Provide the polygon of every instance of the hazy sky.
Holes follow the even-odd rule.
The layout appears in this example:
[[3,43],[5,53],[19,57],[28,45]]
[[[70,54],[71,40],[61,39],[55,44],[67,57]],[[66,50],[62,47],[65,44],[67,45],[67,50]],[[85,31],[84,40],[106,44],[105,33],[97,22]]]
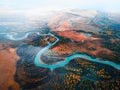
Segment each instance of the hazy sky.
[[120,0],[0,0],[0,11],[2,8],[2,10],[6,9],[21,10],[35,9],[40,8],[44,10],[45,9],[92,9],[99,10],[116,11],[120,11]]

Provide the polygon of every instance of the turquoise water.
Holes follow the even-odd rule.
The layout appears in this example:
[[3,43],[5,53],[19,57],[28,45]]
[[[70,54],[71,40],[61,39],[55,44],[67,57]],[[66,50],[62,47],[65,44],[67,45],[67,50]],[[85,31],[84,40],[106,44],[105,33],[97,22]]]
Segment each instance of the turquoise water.
[[16,41],[26,39],[28,36],[29,35],[33,33],[37,33],[35,34],[40,35],[40,33],[38,32],[29,32],[24,35],[20,37],[14,37],[18,35],[19,34],[15,32],[11,32],[11,33],[6,34],[6,38],[12,40]]
[[86,54],[74,54],[70,56],[66,57],[67,58],[63,61],[60,61],[56,63],[51,65],[43,63],[42,64],[41,56],[44,52],[52,46],[56,44],[59,40],[59,38],[58,38],[52,34],[49,34],[55,37],[56,39],[56,41],[54,43],[50,44],[38,52],[36,56],[34,61],[35,65],[40,67],[47,68],[48,68],[52,71],[56,68],[62,67],[66,65],[72,60],[75,58],[79,57],[80,58],[84,58],[89,60],[90,61],[94,62],[108,65],[113,67],[119,70],[120,70],[120,65],[110,61],[106,61],[98,59],[93,58],[90,56]]
[[[59,38],[52,34],[51,33],[47,34],[41,34],[38,32],[30,32],[26,33],[23,37],[17,38],[13,38],[15,37],[13,36],[18,34],[13,32],[12,34],[7,34],[6,36],[8,39],[17,41],[20,40],[27,38],[29,34],[36,33],[36,34],[44,36],[45,35],[49,35],[57,39],[56,40],[56,41],[52,43],[48,43],[50,44],[48,45],[42,49],[36,54],[34,62],[35,65],[41,67],[50,69],[52,71],[57,68],[62,67],[63,67],[69,63],[69,62],[75,58],[79,57],[80,58],[88,59],[90,61],[97,63],[108,65],[113,67],[119,70],[120,70],[120,65],[115,63],[108,60],[103,60],[95,58],[92,57],[86,54],[74,54],[65,58],[65,60],[57,62],[57,63],[51,65],[49,64],[43,63],[41,59],[42,54],[51,47],[55,45],[59,40]],[[1,34],[3,34],[2,32]]]
[[119,70],[120,70],[120,65],[112,62],[110,61],[105,61],[98,59],[92,58],[92,57],[85,54],[74,54],[68,57],[65,57],[67,58],[63,61],[61,61],[53,65],[44,64],[40,61],[42,60],[39,60],[35,59],[35,63],[36,65],[41,67],[48,68],[51,70],[54,70],[56,68],[62,67],[66,65],[72,60],[75,58],[79,57],[80,58],[84,58],[89,60],[90,61],[94,62],[108,65],[113,67]]
[[83,33],[86,37],[91,38],[91,35],[86,33]]

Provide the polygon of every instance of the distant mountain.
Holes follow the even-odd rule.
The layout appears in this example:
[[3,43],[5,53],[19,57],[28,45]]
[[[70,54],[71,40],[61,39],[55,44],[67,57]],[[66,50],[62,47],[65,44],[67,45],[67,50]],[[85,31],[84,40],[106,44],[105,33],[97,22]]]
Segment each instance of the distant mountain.
[[30,12],[15,12],[3,13],[1,14],[0,12],[0,27],[4,27],[5,26],[4,30],[22,31],[26,31],[39,29],[41,27],[46,25],[51,28],[51,31],[62,31],[77,30],[81,30],[90,31],[96,33],[97,33],[101,30],[102,30],[107,26],[109,26],[113,29],[120,29],[120,13],[110,12],[103,12],[92,10],[79,10],[73,9],[71,10],[67,9],[65,10],[55,11],[43,12],[39,12],[39,11],[34,13],[34,11]]

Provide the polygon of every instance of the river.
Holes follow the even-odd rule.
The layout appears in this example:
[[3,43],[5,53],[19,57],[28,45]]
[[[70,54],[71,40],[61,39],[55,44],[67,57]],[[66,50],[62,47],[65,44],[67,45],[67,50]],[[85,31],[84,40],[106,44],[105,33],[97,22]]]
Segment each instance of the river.
[[51,47],[54,46],[58,41],[59,43],[59,38],[54,35],[50,33],[46,34],[41,34],[38,32],[29,32],[24,35],[24,36],[17,38],[15,38],[13,37],[19,33],[12,32],[12,34],[5,34],[6,38],[12,40],[19,41],[17,40],[22,40],[28,37],[28,35],[33,34],[31,33],[36,33],[38,35],[43,35],[41,36],[48,35],[49,35],[57,39],[52,43],[47,43],[49,44],[40,50],[39,51],[35,56],[34,63],[36,66],[50,69],[52,71],[57,68],[62,67],[64,67],[66,65],[72,60],[79,57],[80,58],[82,58],[86,60],[86,59],[92,62],[103,64],[111,66],[119,70],[120,70],[120,64],[118,64],[108,60],[103,60],[96,58],[94,58],[86,54],[73,54],[69,56],[66,57],[65,60],[57,62],[58,63],[51,64],[43,63],[41,59],[42,54],[46,51]]

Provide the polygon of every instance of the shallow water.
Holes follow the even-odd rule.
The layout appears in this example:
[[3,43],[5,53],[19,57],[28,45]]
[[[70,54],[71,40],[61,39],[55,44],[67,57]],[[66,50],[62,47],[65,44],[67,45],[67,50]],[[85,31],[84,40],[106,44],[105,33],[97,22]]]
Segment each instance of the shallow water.
[[55,37],[56,39],[56,41],[54,43],[50,44],[38,52],[36,56],[34,61],[35,65],[41,67],[45,68],[49,68],[51,71],[55,69],[56,68],[62,67],[66,65],[72,60],[75,58],[79,57],[80,58],[88,59],[90,61],[102,64],[108,65],[113,67],[119,70],[120,70],[120,65],[110,61],[107,60],[103,61],[105,60],[96,59],[86,54],[74,54],[70,56],[66,57],[67,58],[63,61],[61,61],[51,65],[43,63],[42,62],[41,58],[40,58],[43,53],[52,46],[56,44],[59,40],[59,38],[58,38],[52,34],[49,34]]
[[66,65],[72,60],[78,57],[80,58],[84,58],[86,61],[86,59],[93,62],[107,65],[111,66],[119,70],[120,70],[120,65],[115,63],[108,60],[103,60],[95,58],[92,57],[86,54],[74,54],[65,58],[65,60],[61,61],[58,62],[50,65],[50,64],[43,63],[41,59],[42,54],[51,47],[55,45],[59,40],[59,38],[52,34],[51,33],[47,34],[41,34],[38,32],[29,32],[25,34],[25,35],[21,37],[15,38],[15,35],[19,34],[14,32],[11,34],[7,34],[3,33],[5,34],[1,33],[1,34],[7,36],[5,37],[11,40],[16,40],[14,41],[22,40],[28,37],[28,35],[33,34],[31,33],[36,33],[38,35],[43,35],[41,36],[48,35],[49,35],[57,39],[56,40],[56,41],[52,43],[48,43],[50,44],[48,45],[42,49],[36,54],[34,62],[35,65],[41,67],[50,69],[52,71],[57,68],[62,67],[64,67]]

